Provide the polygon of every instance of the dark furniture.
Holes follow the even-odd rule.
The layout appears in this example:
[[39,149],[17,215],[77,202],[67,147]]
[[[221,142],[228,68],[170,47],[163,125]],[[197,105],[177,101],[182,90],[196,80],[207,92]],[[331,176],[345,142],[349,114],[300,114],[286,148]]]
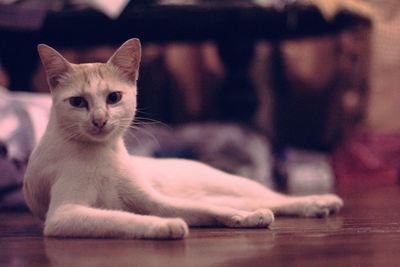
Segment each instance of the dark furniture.
[[[277,132],[284,140],[276,140],[284,143],[286,139],[290,140],[291,129],[286,131],[294,113],[286,114],[285,102],[287,101],[284,66],[279,45],[282,40],[331,34],[359,25],[369,27],[370,21],[363,17],[344,11],[338,14],[333,20],[327,21],[316,7],[300,5],[297,1],[272,1],[271,6],[261,7],[248,0],[229,0],[213,1],[206,0],[191,4],[161,4],[157,1],[133,1],[116,21],[94,10],[86,9],[65,8],[61,11],[49,11],[41,27],[36,30],[26,30],[0,29],[0,55],[1,61],[10,76],[10,90],[30,90],[32,74],[37,65],[36,44],[42,42],[57,47],[84,47],[99,44],[119,44],[132,37],[139,37],[143,43],[152,42],[162,43],[174,41],[199,42],[210,40],[216,42],[219,48],[221,58],[225,66],[227,76],[220,91],[219,105],[223,108],[223,119],[248,122],[256,109],[258,101],[254,88],[247,74],[248,67],[253,56],[255,43],[259,40],[268,40],[275,44],[274,68],[277,92],[276,94],[277,110],[281,117],[276,118]],[[362,80],[361,91],[366,91],[368,82]],[[330,106],[335,106],[336,101],[329,96]],[[317,145],[323,141],[318,138],[314,138]],[[334,133],[330,138],[338,138]],[[304,136],[308,140],[314,137]],[[315,126],[309,125],[310,131]],[[322,127],[318,124],[315,128]],[[340,126],[336,131],[341,131]]]

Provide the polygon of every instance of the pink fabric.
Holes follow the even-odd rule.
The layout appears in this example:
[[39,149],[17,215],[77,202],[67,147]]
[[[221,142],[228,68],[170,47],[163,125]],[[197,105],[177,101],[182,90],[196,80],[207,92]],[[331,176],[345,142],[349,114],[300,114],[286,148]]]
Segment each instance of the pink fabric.
[[341,187],[360,185],[378,186],[379,185],[392,185],[399,184],[400,166],[400,133],[392,134],[384,134],[369,132],[356,132],[344,140],[344,141],[335,151],[333,157],[333,165],[338,181],[338,185]]

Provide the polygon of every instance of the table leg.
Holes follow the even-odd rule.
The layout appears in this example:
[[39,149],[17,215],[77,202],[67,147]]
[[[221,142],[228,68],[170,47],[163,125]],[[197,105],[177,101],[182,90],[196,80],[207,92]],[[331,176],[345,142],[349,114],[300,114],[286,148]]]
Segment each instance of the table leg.
[[37,35],[33,32],[1,32],[2,39],[0,45],[0,55],[1,63],[9,78],[10,83],[8,87],[11,90],[32,91],[32,77],[37,67],[38,57],[36,48],[37,40]]
[[219,93],[217,101],[221,115],[223,120],[229,120],[241,122],[246,124],[250,124],[258,105],[258,101],[255,89],[249,76],[249,68],[254,52],[255,41],[235,38],[229,39],[229,38],[217,43],[220,57],[225,67],[226,75],[225,80]]

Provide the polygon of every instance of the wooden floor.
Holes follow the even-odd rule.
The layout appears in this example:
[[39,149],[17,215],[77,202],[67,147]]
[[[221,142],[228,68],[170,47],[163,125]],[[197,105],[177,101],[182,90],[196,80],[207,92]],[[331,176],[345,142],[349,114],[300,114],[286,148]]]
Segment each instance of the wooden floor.
[[310,219],[278,218],[270,230],[262,230],[246,229],[242,230],[228,229],[192,229],[188,238],[184,240],[168,241],[82,239],[49,239],[41,237],[41,224],[27,213],[0,213],[0,266],[167,266],[224,266],[228,267],[237,266],[253,267],[260,266],[400,266],[400,186],[396,187],[364,189],[352,189],[341,194],[345,201],[345,208],[338,214],[327,219]]

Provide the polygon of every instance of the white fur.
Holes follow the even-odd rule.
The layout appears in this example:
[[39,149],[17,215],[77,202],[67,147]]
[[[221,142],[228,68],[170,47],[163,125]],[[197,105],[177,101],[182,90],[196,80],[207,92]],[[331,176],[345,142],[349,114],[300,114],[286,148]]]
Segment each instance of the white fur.
[[[69,237],[154,238],[170,239],[183,238],[188,234],[188,226],[264,227],[268,227],[274,220],[274,215],[325,216],[340,209],[343,200],[334,195],[291,197],[276,193],[249,179],[225,173],[198,162],[178,159],[157,159],[132,156],[128,154],[123,142],[123,135],[134,116],[136,105],[136,79],[140,56],[140,45],[138,39],[130,39],[122,46],[107,64],[96,64],[74,65],[66,61],[54,50],[43,45],[38,49],[48,76],[52,79],[49,83],[52,90],[53,102],[49,124],[43,137],[31,156],[24,181],[24,191],[27,203],[34,214],[45,221],[44,235],[48,236]],[[88,103],[88,108],[77,108],[70,105],[68,99],[73,96],[84,96]],[[123,96],[120,102],[113,105],[107,104],[105,100],[108,94],[114,90],[121,91]],[[127,66],[130,60],[123,60],[123,70],[119,72],[118,62],[121,55],[125,58],[131,54],[134,59],[131,64],[134,71],[130,72]],[[100,130],[93,125],[93,119],[107,120],[107,124]],[[101,74],[97,75],[99,68],[103,68]],[[63,65],[60,71],[57,64]]]

